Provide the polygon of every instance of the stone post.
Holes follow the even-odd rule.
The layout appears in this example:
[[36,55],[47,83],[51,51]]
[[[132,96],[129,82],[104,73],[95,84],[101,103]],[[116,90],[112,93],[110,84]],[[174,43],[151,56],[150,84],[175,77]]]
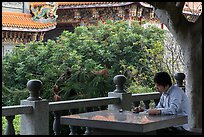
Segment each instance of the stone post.
[[185,74],[183,73],[176,73],[174,76],[174,77],[176,80],[176,86],[180,87],[183,91],[184,90],[185,93],[185,86],[182,84],[185,82],[183,82],[185,78]]
[[112,92],[110,92],[108,93],[108,97],[116,97],[120,98],[121,102],[118,104],[114,104],[108,105],[108,109],[111,110],[129,110],[129,111],[131,110],[132,102],[132,94],[130,93],[126,93],[126,91],[124,89],[124,85],[126,81],[126,77],[123,75],[116,75],[113,80],[116,85],[116,89]]
[[42,87],[42,82],[39,80],[35,80],[35,79],[27,82],[27,87],[30,93],[30,96],[26,99],[28,100],[21,100],[21,105],[29,105],[33,106],[33,112],[29,114],[22,114],[21,117],[21,124],[20,122],[21,127],[20,130],[21,128],[20,134],[23,135],[49,135],[49,106],[48,101],[39,97],[39,92]]

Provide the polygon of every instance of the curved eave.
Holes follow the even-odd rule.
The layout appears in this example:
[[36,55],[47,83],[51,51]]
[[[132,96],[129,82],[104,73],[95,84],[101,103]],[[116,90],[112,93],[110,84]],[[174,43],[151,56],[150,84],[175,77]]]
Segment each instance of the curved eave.
[[101,8],[116,7],[126,6],[136,3],[134,2],[116,2],[118,3],[114,2],[116,3],[104,3],[106,4],[103,3],[99,4],[101,3],[95,4],[88,5],[90,4],[86,5],[88,4],[80,5],[60,5],[59,4],[58,9],[72,9],[87,8]]
[[48,31],[52,29],[56,28],[57,23],[55,22],[45,22],[47,23],[33,21],[31,14],[20,13],[10,12],[2,12],[2,30],[13,31],[27,31],[31,32]]
[[[81,8],[87,8],[100,7],[104,8],[102,7],[113,7],[126,6],[132,4],[139,4],[139,5],[147,8],[151,8],[153,7],[149,4],[144,2],[57,2],[59,10],[60,9],[66,9]],[[30,5],[32,5],[36,7],[38,6],[42,6],[46,5],[46,2],[30,2]]]
[[18,31],[31,32],[40,32],[49,31],[56,28],[56,26],[52,26],[52,27],[40,29],[26,28],[12,27],[2,27],[2,30],[7,31]]
[[[73,6],[71,5],[76,6],[82,5],[80,6],[85,5],[89,5],[102,4],[106,4],[119,3],[117,2],[57,2],[58,6]],[[34,7],[41,6],[47,5],[46,4],[46,2],[29,2],[31,6],[32,4]]]
[[152,8],[154,7],[149,4],[144,2],[139,2],[141,6],[148,8]]

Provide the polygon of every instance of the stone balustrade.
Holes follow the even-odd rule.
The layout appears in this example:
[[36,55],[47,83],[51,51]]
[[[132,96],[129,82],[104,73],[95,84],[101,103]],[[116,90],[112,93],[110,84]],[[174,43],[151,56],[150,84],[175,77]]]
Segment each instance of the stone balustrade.
[[[135,94],[127,93],[124,88],[124,84],[126,80],[125,76],[121,75],[116,75],[113,80],[116,85],[116,89],[112,92],[108,92],[108,97],[104,97],[87,99],[71,100],[67,101],[49,102],[45,99],[43,99],[39,96],[40,94],[40,90],[42,86],[42,82],[38,80],[32,80],[28,81],[27,86],[30,92],[30,96],[25,100],[21,100],[21,105],[9,106],[2,106],[2,116],[5,116],[7,120],[7,126],[4,134],[9,135],[15,135],[15,130],[13,124],[13,120],[15,117],[15,115],[21,115],[21,120],[20,122],[21,128],[20,135],[49,135],[49,112],[53,112],[54,119],[53,124],[53,131],[55,135],[60,135],[60,120],[61,112],[59,111],[65,110],[69,110],[70,114],[82,113],[76,110],[83,107],[85,112],[94,111],[101,108],[104,109],[108,109],[113,110],[118,109],[131,110],[132,106],[138,106],[138,102],[143,101],[145,105],[145,108],[149,108],[149,104],[151,100],[155,101],[155,105],[158,101],[160,96],[160,92],[145,93]],[[76,134],[74,126],[70,126],[70,134]],[[88,128],[86,128],[85,134],[89,134],[87,133],[91,130]],[[181,84],[179,85],[184,87]]]

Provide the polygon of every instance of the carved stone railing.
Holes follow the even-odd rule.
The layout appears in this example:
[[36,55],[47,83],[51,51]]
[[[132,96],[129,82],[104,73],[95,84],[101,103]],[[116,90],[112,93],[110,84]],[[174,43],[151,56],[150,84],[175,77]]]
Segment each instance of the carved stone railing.
[[[46,100],[39,97],[40,92],[39,92],[42,86],[42,82],[38,80],[32,80],[28,81],[27,86],[30,92],[30,96],[25,100],[21,100],[21,105],[11,106],[6,106],[2,107],[2,116],[5,116],[7,120],[7,125],[5,135],[15,135],[15,130],[13,124],[13,120],[15,117],[15,115],[21,115],[21,128],[20,135],[49,135],[49,112],[53,112],[54,119],[53,124],[53,130],[55,135],[61,135],[60,128],[60,116],[62,115],[61,111],[68,110],[70,114],[79,113],[83,112],[77,110],[81,108],[85,112],[95,111],[101,109],[105,109],[114,110],[116,109],[131,110],[133,106],[139,106],[138,102],[143,101],[145,105],[145,108],[149,108],[150,101],[154,101],[156,105],[161,94],[158,92],[147,93],[135,94],[127,93],[124,89],[124,85],[126,78],[122,75],[118,75],[114,77],[114,82],[116,85],[116,89],[112,92],[108,92],[108,97],[105,97],[86,99],[73,100],[65,101],[49,102]],[[77,134],[74,126],[70,126],[70,135],[75,135]],[[91,131],[87,126],[85,134],[89,134]]]
[[2,107],[2,116],[6,116],[5,117],[7,121],[7,125],[5,131],[5,133],[3,134],[8,135],[13,135],[15,134],[15,130],[13,125],[13,121],[15,117],[15,115],[24,114],[34,113],[33,112],[33,108],[32,106],[22,105],[16,105],[14,106],[6,106]]

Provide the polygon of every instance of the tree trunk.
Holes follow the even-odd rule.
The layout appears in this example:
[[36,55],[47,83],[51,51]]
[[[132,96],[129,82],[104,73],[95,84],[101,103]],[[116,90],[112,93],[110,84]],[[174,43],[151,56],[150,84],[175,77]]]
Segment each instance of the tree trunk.
[[179,44],[180,44],[182,51],[184,55],[185,68],[186,80],[186,91],[188,98],[189,96],[190,104],[190,111],[189,118],[188,122],[190,126],[190,128],[202,128],[202,13],[199,18],[195,23],[189,22],[187,20],[183,15],[181,11],[182,5],[181,7],[175,6],[177,5],[173,2],[159,3],[155,2],[150,4],[156,7],[155,8],[155,12],[160,21],[166,25],[166,26],[176,39]]

